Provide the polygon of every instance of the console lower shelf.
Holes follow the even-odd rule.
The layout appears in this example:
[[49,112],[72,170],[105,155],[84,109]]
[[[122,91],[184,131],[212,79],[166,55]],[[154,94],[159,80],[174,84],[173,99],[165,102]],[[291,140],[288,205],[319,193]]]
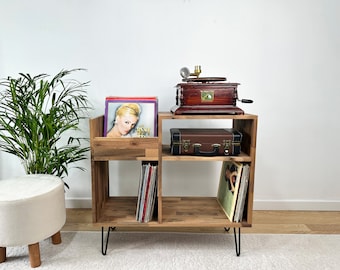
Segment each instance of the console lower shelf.
[[111,226],[118,227],[248,227],[252,225],[251,224],[230,222],[217,201],[216,197],[162,197],[162,217],[155,218],[151,221],[147,223],[141,223],[136,221],[135,212],[136,214],[137,197],[111,197],[103,204],[98,221],[93,225],[101,227],[107,227]]

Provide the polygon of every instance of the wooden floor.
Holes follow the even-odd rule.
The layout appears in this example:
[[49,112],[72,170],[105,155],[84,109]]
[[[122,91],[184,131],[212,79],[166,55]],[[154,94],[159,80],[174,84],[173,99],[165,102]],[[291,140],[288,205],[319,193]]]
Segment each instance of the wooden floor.
[[[254,211],[253,216],[253,226],[250,228],[242,228],[241,233],[260,233],[283,234],[340,234],[340,212],[334,211],[329,212],[327,211],[316,212],[312,211]],[[62,231],[93,231],[102,229],[92,225],[92,213],[91,209],[67,209],[67,219]],[[164,231],[187,232],[223,232],[225,228],[196,228],[192,229],[188,228],[151,228],[153,229],[147,228],[138,228],[139,231]],[[137,228],[117,228],[117,230],[124,231],[136,231]]]

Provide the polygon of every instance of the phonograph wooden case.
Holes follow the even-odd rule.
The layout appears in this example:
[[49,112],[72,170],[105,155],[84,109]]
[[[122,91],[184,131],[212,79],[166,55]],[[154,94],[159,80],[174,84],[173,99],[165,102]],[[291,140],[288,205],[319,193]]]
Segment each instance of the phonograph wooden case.
[[[195,67],[195,73],[191,74],[187,69],[184,73],[181,69],[181,74],[183,78],[183,82],[176,85],[176,105],[171,108],[171,112],[175,114],[240,114],[244,114],[243,110],[236,106],[236,102],[240,101],[244,103],[252,103],[252,100],[245,99],[239,100],[238,97],[237,87],[241,84],[237,83],[226,82],[226,77],[198,77],[200,70],[197,73]],[[188,74],[197,76],[195,78],[189,78]]]

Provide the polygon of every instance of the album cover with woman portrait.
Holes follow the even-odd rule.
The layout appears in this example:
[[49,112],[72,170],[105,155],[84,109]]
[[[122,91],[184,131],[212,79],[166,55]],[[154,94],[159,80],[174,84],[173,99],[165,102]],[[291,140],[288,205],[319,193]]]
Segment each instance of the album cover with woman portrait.
[[243,165],[242,163],[231,161],[223,161],[222,165],[219,185],[217,195],[217,201],[221,206],[226,215],[230,221],[233,221],[238,194],[242,173]]
[[126,138],[133,137],[156,137],[157,135],[158,97],[121,97],[111,96],[106,98],[105,105],[104,132],[103,136],[106,137]]

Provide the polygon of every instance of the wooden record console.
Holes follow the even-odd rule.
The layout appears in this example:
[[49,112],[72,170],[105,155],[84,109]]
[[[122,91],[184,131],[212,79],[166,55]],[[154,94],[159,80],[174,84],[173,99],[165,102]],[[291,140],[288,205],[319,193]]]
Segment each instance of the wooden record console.
[[[178,115],[167,112],[158,112],[158,137],[146,138],[111,138],[103,137],[103,129],[104,117],[102,116],[90,120],[90,135],[92,178],[92,212],[93,224],[102,228],[102,254],[106,255],[107,248],[110,232],[117,227],[143,228],[141,227],[154,228],[158,227],[169,228],[174,227],[219,228],[227,230],[233,227],[237,257],[240,255],[240,227],[250,227],[252,223],[256,146],[257,122],[257,116],[249,114],[235,115],[224,114],[188,115]],[[229,220],[215,197],[196,197],[168,196],[163,194],[162,186],[163,182],[162,169],[164,162],[187,162],[185,161],[210,162],[235,161],[250,164],[250,175],[243,217],[240,222],[233,222]],[[163,141],[163,133],[170,130],[163,130],[163,122],[170,121],[171,127],[176,127],[176,121],[191,120],[223,120],[229,126],[240,131],[243,135],[240,156],[214,156],[210,157],[185,155],[179,156],[170,155],[170,142]],[[128,197],[124,196],[110,196],[109,191],[109,160],[138,160],[142,162],[151,161],[158,164],[157,195],[157,217],[146,223],[141,223],[136,220],[137,190],[135,196]],[[180,177],[180,172],[175,172],[172,177]],[[106,240],[104,240],[104,228],[107,228]]]

